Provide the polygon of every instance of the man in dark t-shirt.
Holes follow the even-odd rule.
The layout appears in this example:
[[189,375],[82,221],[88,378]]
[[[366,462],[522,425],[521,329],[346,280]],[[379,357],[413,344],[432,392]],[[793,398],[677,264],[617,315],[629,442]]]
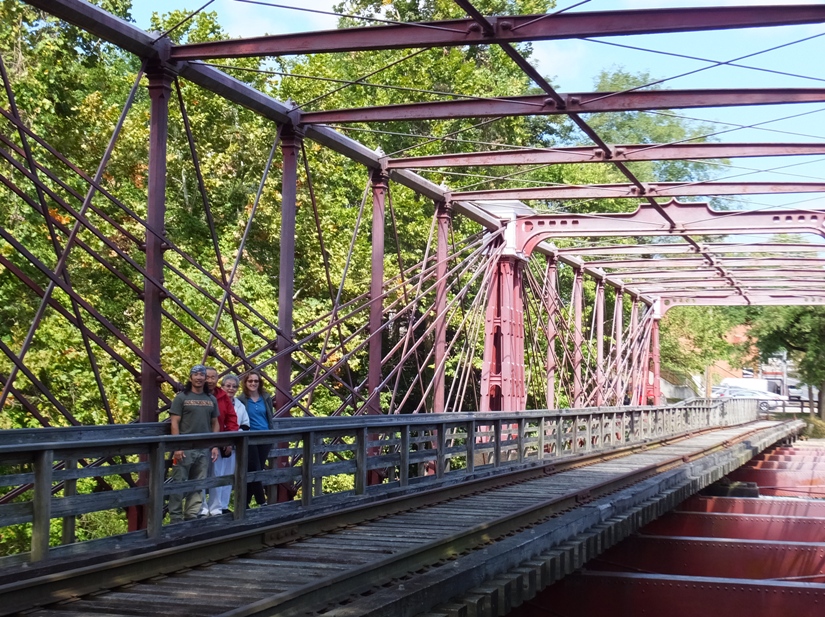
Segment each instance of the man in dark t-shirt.
[[[190,372],[190,380],[186,383],[184,391],[178,393],[173,400],[170,411],[171,435],[179,435],[216,432],[220,431],[218,419],[219,413],[216,399],[205,390],[206,368],[202,365],[195,365]],[[179,450],[175,451],[172,458],[173,468],[171,477],[173,482],[182,482],[188,480],[197,480],[206,478],[209,458],[213,461],[217,459],[219,449],[215,448],[208,449]],[[202,502],[201,490],[185,494],[186,505],[184,510],[182,502],[184,497],[179,493],[170,494],[168,506],[171,523],[197,518]]]

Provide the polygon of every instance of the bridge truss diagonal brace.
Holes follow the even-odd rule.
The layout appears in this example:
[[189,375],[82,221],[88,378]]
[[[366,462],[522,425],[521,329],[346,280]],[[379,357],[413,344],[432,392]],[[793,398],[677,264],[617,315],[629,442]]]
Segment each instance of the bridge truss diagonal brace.
[[552,214],[521,217],[516,220],[516,240],[519,251],[528,257],[540,242],[555,237],[606,236],[671,236],[800,233],[812,233],[825,236],[825,211],[778,209],[755,211],[715,211],[706,203],[679,203],[674,200],[662,206],[674,223],[668,223],[651,205],[643,204],[634,212],[599,215],[581,214]]

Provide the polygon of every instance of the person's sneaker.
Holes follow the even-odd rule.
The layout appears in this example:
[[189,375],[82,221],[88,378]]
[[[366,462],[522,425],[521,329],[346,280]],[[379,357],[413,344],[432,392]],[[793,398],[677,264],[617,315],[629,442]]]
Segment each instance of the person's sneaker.
[[202,508],[198,516],[199,518],[203,518],[204,517],[209,516],[210,513],[208,509],[206,508]]
[[219,509],[215,509],[217,510],[212,510],[209,512],[209,516],[220,516],[223,512]]

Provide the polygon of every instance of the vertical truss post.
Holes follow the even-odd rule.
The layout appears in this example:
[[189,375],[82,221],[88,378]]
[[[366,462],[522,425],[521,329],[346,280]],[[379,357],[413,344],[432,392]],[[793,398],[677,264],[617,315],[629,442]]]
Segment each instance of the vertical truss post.
[[381,382],[383,301],[385,232],[385,203],[388,186],[388,176],[386,170],[378,169],[373,171],[371,176],[373,200],[372,231],[371,243],[372,247],[370,297],[369,322],[369,331],[368,388],[367,413],[380,414],[381,410],[379,386]]
[[[639,335],[638,310],[639,298],[635,295],[631,295],[630,325],[629,330],[629,338],[631,342],[631,350],[634,343]],[[634,372],[634,368],[639,366],[631,357],[630,362],[631,369],[628,381],[632,386],[630,405],[636,405],[640,403],[640,395],[636,388],[638,381]]]
[[582,325],[583,307],[583,270],[580,266],[575,269],[573,284],[572,295],[574,318],[573,347],[573,408],[580,408],[583,404],[583,381],[582,377],[583,353],[582,347],[583,343]]
[[652,388],[652,394],[654,401],[654,405],[659,405],[663,404],[662,397],[660,375],[660,324],[661,316],[659,311],[658,300],[654,306],[654,314],[652,323],[650,353],[652,368],[652,377],[653,381]]
[[[645,405],[654,404],[650,402],[653,397],[651,379],[651,352],[653,327],[656,325],[654,320],[650,325],[651,329],[650,333],[645,332],[642,328],[642,333],[645,340],[641,350],[642,354],[642,361],[640,364],[640,404]],[[646,340],[649,333],[651,340]]]
[[614,308],[614,359],[615,383],[614,388],[615,404],[618,405],[622,404],[624,400],[624,381],[623,377],[624,373],[623,348],[624,288],[620,287],[616,288]]
[[522,279],[522,260],[507,248],[497,262],[492,265],[494,269],[489,290],[485,328],[485,342],[481,384],[482,394],[481,411],[513,411],[525,409],[524,372],[524,337]]
[[443,413],[445,409],[445,371],[447,322],[446,318],[447,296],[447,280],[449,245],[449,234],[452,217],[452,204],[440,200],[436,205],[438,229],[437,236],[436,273],[437,278],[435,308],[435,334],[434,353],[435,371],[433,379],[434,400],[432,409],[436,413]]
[[291,391],[292,353],[284,351],[292,345],[293,333],[293,311],[297,193],[297,171],[302,135],[292,125],[284,125],[281,135],[281,144],[283,163],[282,196],[279,268],[278,345],[276,408],[276,415],[285,415],[289,413],[289,406],[292,401]]
[[599,278],[596,282],[595,305],[596,341],[596,386],[595,405],[600,406],[604,405],[606,396],[604,391],[605,383],[604,350],[604,315],[605,293],[605,284],[603,278]]
[[547,344],[547,356],[546,361],[547,383],[546,404],[548,409],[553,409],[555,405],[555,379],[557,367],[557,359],[555,351],[555,345],[558,329],[556,321],[559,309],[557,298],[557,259],[553,256],[548,256],[545,280],[545,289],[544,293],[548,314],[548,318],[546,330]]
[[[146,261],[145,269],[148,276],[159,283],[163,281],[164,228],[166,205],[165,201],[167,166],[168,115],[172,81],[176,74],[165,65],[161,64],[147,68],[148,86],[150,98],[150,130],[148,180],[148,195],[145,242]],[[161,361],[162,291],[151,279],[144,280],[144,323],[143,350],[147,357],[159,366]],[[157,422],[161,377],[148,362],[142,360],[140,422]],[[142,523],[137,528],[144,528]]]

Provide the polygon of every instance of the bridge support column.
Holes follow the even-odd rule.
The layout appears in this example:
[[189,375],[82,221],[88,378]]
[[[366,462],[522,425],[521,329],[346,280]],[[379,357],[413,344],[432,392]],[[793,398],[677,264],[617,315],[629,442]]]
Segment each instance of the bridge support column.
[[[166,205],[165,200],[167,166],[168,112],[172,82],[176,74],[164,64],[147,68],[148,86],[150,98],[150,124],[148,172],[148,193],[145,241],[145,269],[148,277],[162,284],[164,271],[163,262]],[[163,294],[160,288],[148,278],[144,282],[144,318],[143,351],[156,365],[160,365],[161,353],[161,333],[162,317],[161,306]],[[140,422],[156,422],[158,418],[158,405],[161,377],[150,364],[144,361],[141,368],[141,395]]]
[[[288,350],[293,342],[293,310],[295,254],[297,174],[302,135],[290,125],[284,125],[281,134],[281,146],[283,162],[281,222],[279,268],[278,342],[277,349],[278,354],[275,402],[276,417],[290,415],[292,399],[291,383],[292,365],[292,353]],[[291,501],[295,493],[293,487],[287,484],[277,484],[274,497],[277,502]],[[289,467],[289,457],[281,456],[275,460],[275,466],[279,468]],[[288,447],[287,443],[278,443],[279,449]],[[310,486],[304,490],[311,490]]]
[[[145,269],[147,277],[144,281],[143,299],[144,303],[143,339],[142,348],[147,357],[159,367],[161,360],[162,301],[165,295],[155,282],[162,284],[164,276],[163,258],[165,231],[168,119],[171,85],[176,73],[164,63],[147,67],[148,88],[150,99],[150,127],[148,161],[147,209],[145,239]],[[140,382],[141,388],[139,422],[158,422],[158,405],[162,378],[149,362],[142,361]],[[145,506],[129,506],[127,510],[128,531],[144,530],[147,525]],[[144,486],[149,482],[146,472],[139,474],[138,485]]]
[[505,255],[495,264],[489,290],[486,318],[484,357],[481,384],[481,411],[514,411],[524,409],[526,401],[524,385],[524,337],[522,283],[522,261],[515,256]]
[[604,355],[604,314],[605,294],[604,279],[598,279],[596,283],[595,303],[596,343],[596,391],[594,400],[595,406],[602,406],[605,402],[605,378]]
[[[382,366],[383,352],[382,343],[384,267],[385,232],[385,205],[388,188],[388,175],[385,169],[377,169],[372,172],[371,179],[373,199],[371,242],[372,249],[371,268],[368,360],[368,370],[367,383],[368,395],[365,412],[372,415],[378,415],[382,413],[380,398],[380,386],[382,378]],[[369,470],[366,480],[368,485],[380,484],[384,478],[377,470]],[[380,454],[379,447],[367,449],[368,456],[376,456]],[[368,435],[367,440],[373,440],[378,436]]]
[[652,324],[650,354],[651,365],[650,373],[652,373],[653,384],[651,390],[655,406],[663,404],[661,388],[660,373],[660,340],[659,335],[660,319],[657,315],[653,320]]
[[558,331],[556,320],[558,316],[559,308],[557,296],[557,261],[555,257],[548,256],[545,280],[544,296],[548,314],[548,320],[546,329],[547,345],[547,358],[546,362],[547,382],[546,404],[548,409],[555,409],[555,379],[558,362],[555,351],[555,344]]
[[292,401],[291,391],[292,351],[286,351],[292,345],[293,331],[293,310],[295,255],[297,171],[302,136],[292,125],[284,125],[281,135],[281,146],[283,161],[281,223],[280,240],[278,325],[279,329],[278,348],[279,358],[277,362],[276,415],[289,415],[289,406]]
[[447,280],[449,245],[449,234],[452,217],[452,209],[451,204],[442,201],[436,203],[437,221],[438,225],[437,240],[436,271],[437,278],[435,308],[435,335],[434,352],[435,370],[433,380],[434,397],[433,402],[433,412],[442,414],[445,410],[445,373],[447,320],[446,316],[447,296]]
[[625,392],[624,379],[625,372],[623,354],[623,336],[624,300],[624,289],[620,287],[616,289],[614,308],[614,319],[613,326],[614,336],[614,367],[613,372],[615,381],[614,386],[614,393],[616,405],[621,405],[624,401]]
[[579,267],[575,269],[572,292],[572,298],[574,317],[573,346],[573,395],[572,408],[581,408],[583,405],[583,381],[582,376],[583,354],[582,346],[583,342],[582,326],[583,304],[583,269]]
[[634,348],[640,353],[642,353],[642,346],[636,344],[640,336],[638,318],[638,297],[631,294],[630,325],[629,334],[631,349],[631,354],[629,360],[629,366],[628,383],[631,391],[630,404],[635,406],[640,404],[641,394],[639,393],[640,385],[639,375],[640,371],[639,364],[634,356]]
[[373,198],[372,229],[372,252],[370,293],[368,379],[368,398],[366,409],[368,414],[381,414],[379,387],[381,380],[383,304],[385,225],[385,201],[388,188],[388,176],[385,170],[374,170],[371,177]]

